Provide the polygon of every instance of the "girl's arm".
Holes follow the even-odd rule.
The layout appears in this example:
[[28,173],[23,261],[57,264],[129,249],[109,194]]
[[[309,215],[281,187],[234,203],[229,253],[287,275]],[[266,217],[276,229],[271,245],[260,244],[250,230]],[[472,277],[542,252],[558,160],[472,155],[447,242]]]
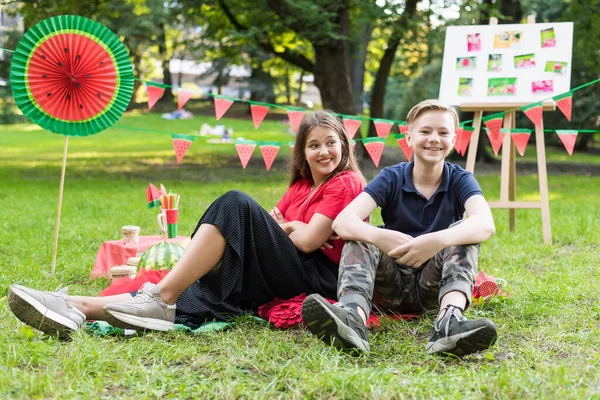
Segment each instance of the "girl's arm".
[[305,253],[310,253],[318,249],[329,239],[333,232],[332,225],[334,220],[316,212],[312,217],[308,224],[298,221],[294,221],[286,222],[280,225],[288,235],[298,249]]

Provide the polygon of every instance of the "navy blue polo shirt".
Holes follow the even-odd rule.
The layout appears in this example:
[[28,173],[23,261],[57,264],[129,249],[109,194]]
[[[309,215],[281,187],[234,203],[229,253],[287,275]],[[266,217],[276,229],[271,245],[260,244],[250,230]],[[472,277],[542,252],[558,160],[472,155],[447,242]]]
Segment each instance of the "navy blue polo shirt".
[[483,194],[478,183],[473,175],[459,166],[448,162],[444,163],[442,182],[435,192],[428,201],[414,186],[412,176],[414,162],[405,162],[393,166],[384,168],[363,190],[370,195],[381,209],[381,215],[386,229],[392,229],[415,237],[425,234],[445,229],[463,217],[465,210],[465,203],[472,195]]

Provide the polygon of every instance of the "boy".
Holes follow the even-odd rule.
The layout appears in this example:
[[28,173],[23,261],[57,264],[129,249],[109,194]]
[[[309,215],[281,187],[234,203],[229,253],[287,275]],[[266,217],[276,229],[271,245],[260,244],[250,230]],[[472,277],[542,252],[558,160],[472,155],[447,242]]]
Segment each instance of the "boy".
[[[369,352],[367,327],[365,323],[373,305],[383,311],[401,313],[420,313],[441,307],[425,350],[429,353],[452,353],[460,356],[486,349],[496,341],[496,328],[492,321],[485,319],[469,321],[463,315],[463,311],[469,306],[477,267],[479,244],[495,233],[494,221],[489,207],[475,178],[461,167],[444,161],[456,141],[455,130],[458,125],[458,116],[455,109],[437,100],[425,100],[412,108],[406,117],[409,128],[406,139],[413,151],[413,161],[384,168],[354,201],[350,203],[335,219],[333,228],[337,235],[346,240],[340,264],[338,286],[339,303],[332,305],[317,294],[308,296],[303,305],[303,318],[310,331],[325,341],[345,349]],[[384,226],[379,228],[364,222],[376,207],[380,207]],[[461,221],[465,211],[469,217]]]

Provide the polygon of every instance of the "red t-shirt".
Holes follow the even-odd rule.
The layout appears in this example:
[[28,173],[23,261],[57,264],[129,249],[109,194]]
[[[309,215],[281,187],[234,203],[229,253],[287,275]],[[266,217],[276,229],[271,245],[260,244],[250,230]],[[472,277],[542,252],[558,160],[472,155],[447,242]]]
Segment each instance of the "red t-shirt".
[[[357,173],[353,171],[345,171],[338,174],[333,178],[313,191],[311,189],[312,181],[303,177],[292,185],[276,206],[287,221],[300,221],[308,224],[315,213],[321,214],[333,220],[348,204],[362,192],[364,185]],[[340,239],[332,242],[333,248],[322,250],[334,263],[339,263],[344,242]]]

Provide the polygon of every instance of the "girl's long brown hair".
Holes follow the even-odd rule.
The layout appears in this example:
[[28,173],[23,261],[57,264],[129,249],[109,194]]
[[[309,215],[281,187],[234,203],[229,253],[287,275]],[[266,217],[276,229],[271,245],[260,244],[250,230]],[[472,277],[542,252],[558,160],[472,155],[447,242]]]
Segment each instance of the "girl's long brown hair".
[[316,111],[305,115],[300,125],[296,136],[296,140],[290,163],[290,173],[291,173],[289,185],[291,186],[302,178],[307,178],[314,181],[311,173],[310,168],[305,156],[305,150],[307,138],[310,132],[317,127],[322,127],[330,129],[337,133],[341,142],[342,152],[339,165],[325,178],[324,183],[331,179],[337,174],[341,172],[350,170],[356,172],[365,184],[365,180],[358,166],[354,153],[350,148],[350,144],[346,134],[345,128],[342,122],[327,111]]

